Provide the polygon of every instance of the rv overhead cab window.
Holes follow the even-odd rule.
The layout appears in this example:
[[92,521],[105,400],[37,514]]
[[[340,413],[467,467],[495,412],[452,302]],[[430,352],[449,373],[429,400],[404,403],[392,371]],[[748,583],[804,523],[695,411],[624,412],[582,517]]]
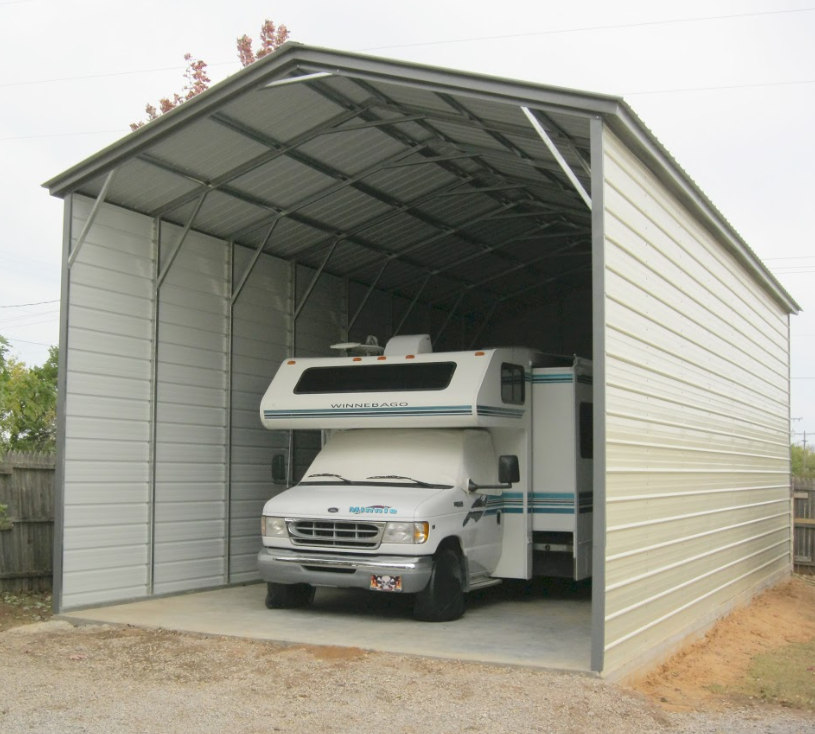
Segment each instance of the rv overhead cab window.
[[501,395],[503,403],[523,405],[525,400],[525,384],[524,380],[525,376],[524,368],[521,366],[503,363],[501,370]]
[[448,387],[456,368],[456,362],[441,362],[437,363],[381,364],[315,367],[305,369],[294,389],[294,394],[322,394],[382,392],[427,391],[442,390]]

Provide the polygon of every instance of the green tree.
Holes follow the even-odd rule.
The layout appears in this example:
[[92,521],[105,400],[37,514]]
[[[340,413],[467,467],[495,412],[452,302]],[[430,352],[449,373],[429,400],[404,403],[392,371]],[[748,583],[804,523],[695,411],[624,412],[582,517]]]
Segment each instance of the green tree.
[[792,470],[793,476],[800,478],[815,478],[815,451],[800,446],[792,445],[791,450]]
[[8,354],[8,342],[0,336],[0,452],[8,450],[31,451],[53,451],[55,447],[58,360],[58,347],[50,347],[48,358],[43,365],[28,368],[23,362]]

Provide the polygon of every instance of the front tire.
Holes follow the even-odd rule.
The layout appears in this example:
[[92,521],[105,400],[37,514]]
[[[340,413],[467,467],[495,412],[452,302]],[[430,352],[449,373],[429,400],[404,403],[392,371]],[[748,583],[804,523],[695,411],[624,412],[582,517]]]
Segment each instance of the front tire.
[[315,593],[315,588],[308,584],[283,584],[271,582],[267,584],[267,591],[265,604],[268,609],[279,609],[298,608],[308,606],[313,600]]
[[436,553],[430,579],[425,589],[416,595],[414,610],[414,618],[420,621],[433,622],[453,621],[461,617],[465,610],[465,603],[462,565],[459,554],[450,548],[444,548]]

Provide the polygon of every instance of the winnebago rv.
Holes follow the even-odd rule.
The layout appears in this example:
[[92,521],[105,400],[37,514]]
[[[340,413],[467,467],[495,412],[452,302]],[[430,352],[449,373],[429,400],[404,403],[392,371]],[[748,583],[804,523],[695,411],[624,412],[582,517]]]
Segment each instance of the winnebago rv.
[[542,356],[530,349],[502,348],[463,352],[432,353],[427,335],[393,337],[381,355],[284,360],[262,400],[261,419],[268,429],[322,429],[325,444],[299,483],[267,501],[263,511],[259,574],[267,583],[266,605],[271,609],[308,605],[317,586],[363,588],[381,592],[415,594],[414,617],[427,621],[449,621],[464,614],[464,593],[509,579],[529,579],[535,574],[583,579],[591,575],[592,487],[592,395],[590,362],[577,358],[566,367],[541,367]]

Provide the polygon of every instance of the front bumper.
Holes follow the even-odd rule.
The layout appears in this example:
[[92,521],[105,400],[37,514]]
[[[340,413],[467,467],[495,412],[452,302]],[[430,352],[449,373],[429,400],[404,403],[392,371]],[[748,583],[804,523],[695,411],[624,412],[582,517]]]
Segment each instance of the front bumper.
[[319,586],[369,589],[372,575],[401,576],[403,593],[415,593],[424,589],[430,578],[433,561],[432,556],[404,556],[384,555],[370,556],[355,554],[313,552],[265,547],[258,554],[258,570],[263,581],[286,584],[304,583]]

